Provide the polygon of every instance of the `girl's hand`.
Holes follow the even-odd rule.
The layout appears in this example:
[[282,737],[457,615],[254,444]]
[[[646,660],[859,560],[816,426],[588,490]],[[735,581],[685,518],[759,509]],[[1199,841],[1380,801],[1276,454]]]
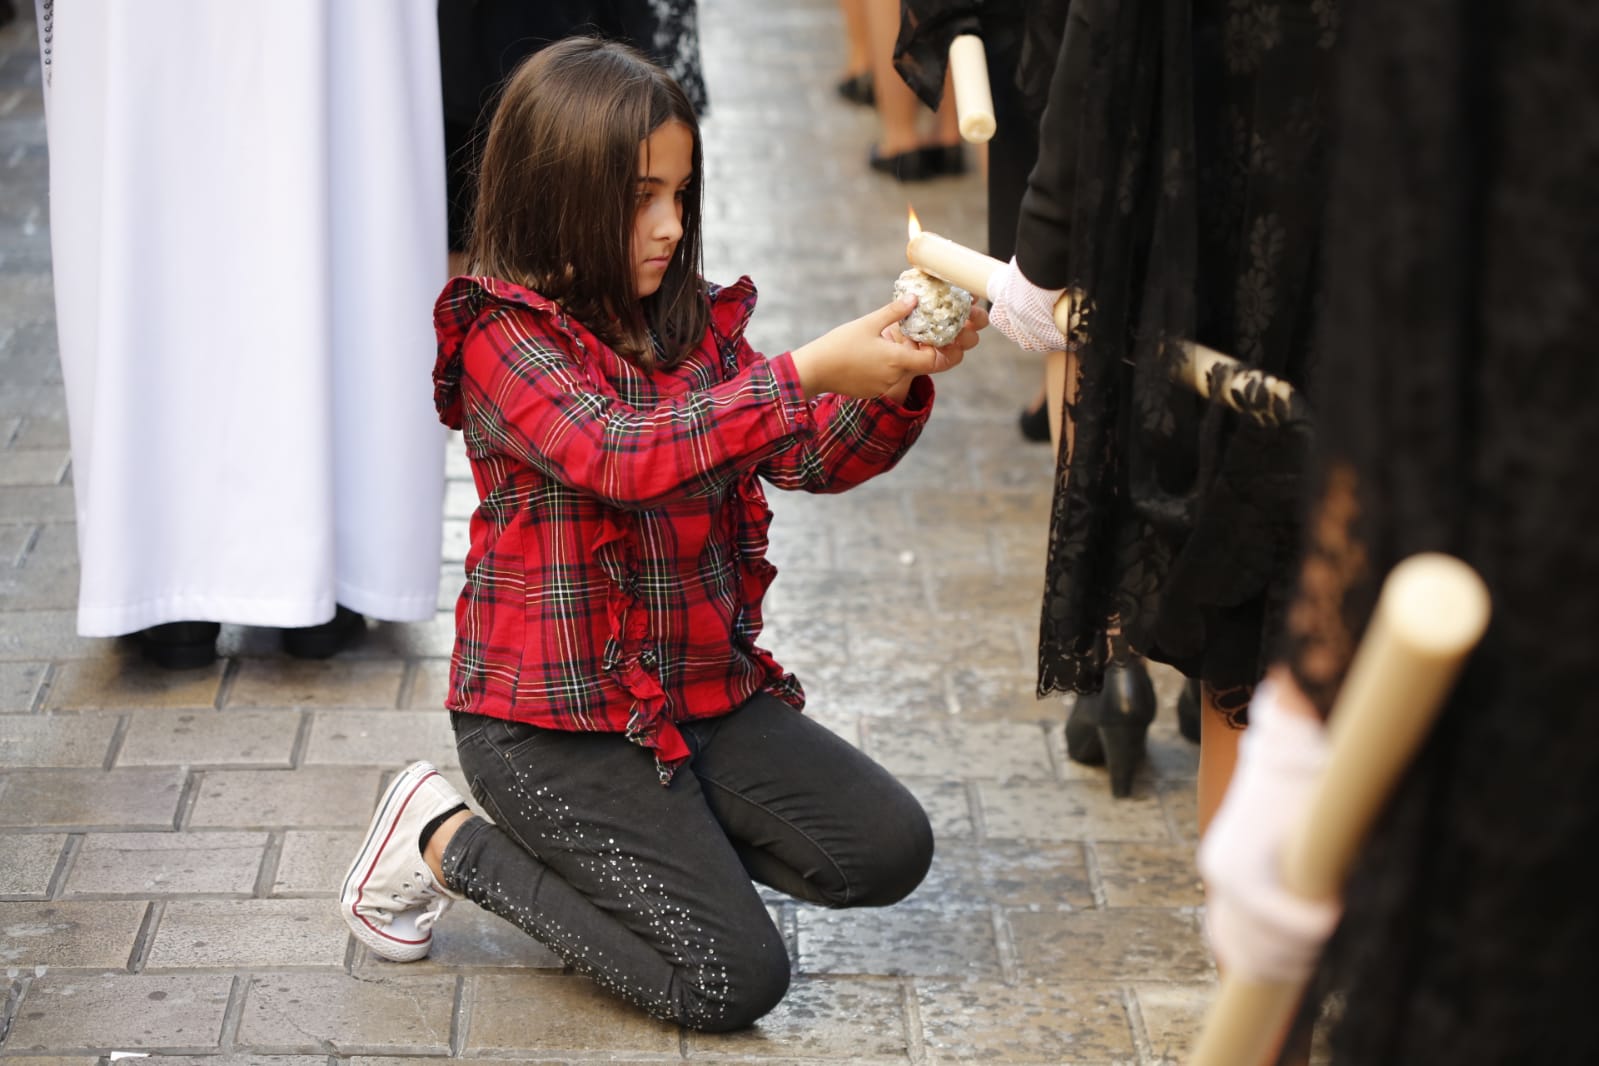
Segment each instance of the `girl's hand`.
[[888,334],[915,307],[915,297],[906,297],[843,325],[790,353],[807,398],[829,392],[864,399],[881,397],[916,375],[938,373],[958,365],[966,349],[976,344],[976,330],[988,321],[980,310],[974,310],[972,319],[952,344],[942,349],[911,343],[895,330],[894,339]]
[[[937,365],[928,373],[941,373],[958,365],[962,361],[965,352],[980,343],[977,332],[988,325],[988,316],[984,310],[974,305],[956,338],[949,345],[939,348],[931,348],[924,344],[916,344],[919,348],[937,353]],[[898,403],[904,402],[915,374],[907,374],[900,382],[884,393],[883,397]],[[884,338],[900,343],[911,343],[902,332],[901,323],[897,322],[888,327],[883,334]]]

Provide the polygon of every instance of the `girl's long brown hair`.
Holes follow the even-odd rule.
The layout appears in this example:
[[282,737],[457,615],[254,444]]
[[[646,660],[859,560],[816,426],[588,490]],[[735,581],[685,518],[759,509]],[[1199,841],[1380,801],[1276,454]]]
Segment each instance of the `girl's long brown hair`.
[[[528,287],[551,299],[617,351],[647,369],[656,365],[651,329],[661,343],[661,365],[674,366],[700,343],[708,324],[708,305],[701,281],[702,143],[694,109],[676,81],[638,52],[622,44],[578,36],[549,45],[525,62],[510,78],[489,129],[478,179],[478,193],[469,244],[473,271]],[[693,135],[693,175],[683,197],[682,236],[657,292],[641,301],[635,292],[632,240],[635,216],[640,143],[667,121],[682,122]]]

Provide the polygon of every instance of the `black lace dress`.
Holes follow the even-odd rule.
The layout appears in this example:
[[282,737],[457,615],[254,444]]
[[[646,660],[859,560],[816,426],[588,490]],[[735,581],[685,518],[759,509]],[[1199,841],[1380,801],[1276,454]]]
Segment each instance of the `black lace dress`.
[[1053,77],[1016,246],[1022,272],[1039,285],[1080,289],[1089,303],[1073,336],[1078,368],[1073,447],[1060,459],[1052,511],[1040,645],[1039,692],[1097,690],[1117,632],[1131,648],[1226,690],[1254,684],[1269,659],[1295,572],[1308,430],[1303,422],[1258,421],[1200,399],[1172,377],[1185,343],[1193,340],[1309,390],[1325,189],[1325,126],[1340,21],[1333,0],[1073,0]]
[[1317,396],[1318,469],[1302,592],[1290,613],[1291,665],[1304,689],[1327,707],[1388,568],[1414,551],[1443,550],[1466,558],[1488,582],[1495,612],[1488,632],[1371,842],[1348,889],[1344,924],[1329,956],[1346,999],[1333,1040],[1335,1064],[1590,1064],[1598,1062],[1599,915],[1592,872],[1599,835],[1599,693],[1593,666],[1599,639],[1599,90],[1599,6],[1587,0],[1478,5],[1449,0],[1362,3],[1349,9],[1329,216],[1322,380]]

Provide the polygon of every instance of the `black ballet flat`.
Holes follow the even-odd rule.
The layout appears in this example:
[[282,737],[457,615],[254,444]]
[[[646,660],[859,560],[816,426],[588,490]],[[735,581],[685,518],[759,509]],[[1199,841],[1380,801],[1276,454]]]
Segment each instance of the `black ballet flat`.
[[875,105],[875,93],[871,71],[864,71],[857,74],[845,77],[836,84],[835,89],[839,96],[853,104],[870,107]]
[[1047,401],[1032,409],[1025,409],[1019,414],[1018,425],[1022,437],[1027,441],[1034,443],[1049,443],[1051,439],[1051,429]]
[[200,668],[211,664],[217,659],[216,642],[220,632],[220,623],[181,621],[153,626],[138,632],[136,637],[139,648],[144,657],[162,668],[175,670]]
[[1067,756],[1084,765],[1107,765],[1113,797],[1122,798],[1131,795],[1136,772],[1146,753],[1147,732],[1156,710],[1154,689],[1143,660],[1135,659],[1125,663],[1114,663],[1107,667],[1102,688],[1098,693],[1079,695],[1066,725]]
[[289,628],[282,631],[282,644],[286,653],[296,658],[311,659],[323,659],[331,657],[352,644],[366,631],[365,619],[362,615],[342,606],[337,606],[334,618],[328,622],[308,627]]
[[921,149],[924,168],[931,177],[945,176],[959,176],[967,170],[964,148],[959,144],[926,146]]
[[1187,680],[1179,696],[1176,708],[1179,731],[1184,738],[1196,744],[1200,742],[1201,734],[1200,711],[1201,699],[1200,682],[1196,680]]
[[929,159],[923,148],[913,149],[887,156],[879,154],[877,146],[873,145],[869,151],[868,162],[871,169],[891,176],[901,182],[917,182],[927,180],[935,175],[929,168]]

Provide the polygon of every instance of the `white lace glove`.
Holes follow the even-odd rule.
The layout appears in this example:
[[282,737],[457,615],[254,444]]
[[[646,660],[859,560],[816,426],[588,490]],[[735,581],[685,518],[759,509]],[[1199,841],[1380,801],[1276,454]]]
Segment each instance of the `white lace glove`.
[[1306,901],[1290,893],[1281,883],[1280,868],[1286,837],[1296,825],[1327,759],[1327,743],[1322,723],[1284,708],[1271,682],[1259,685],[1250,704],[1248,727],[1241,741],[1237,768],[1220,809],[1209,826],[1198,853],[1198,868],[1207,888],[1206,934],[1220,967],[1251,979],[1286,982],[1308,979],[1341,914],[1341,903],[1326,901]]
[[1004,335],[1026,351],[1058,351],[1067,349],[1067,341],[1054,322],[1054,307],[1065,289],[1051,290],[1040,288],[1023,276],[1014,255],[1007,265],[994,272],[987,282],[987,295],[991,303],[990,322]]

